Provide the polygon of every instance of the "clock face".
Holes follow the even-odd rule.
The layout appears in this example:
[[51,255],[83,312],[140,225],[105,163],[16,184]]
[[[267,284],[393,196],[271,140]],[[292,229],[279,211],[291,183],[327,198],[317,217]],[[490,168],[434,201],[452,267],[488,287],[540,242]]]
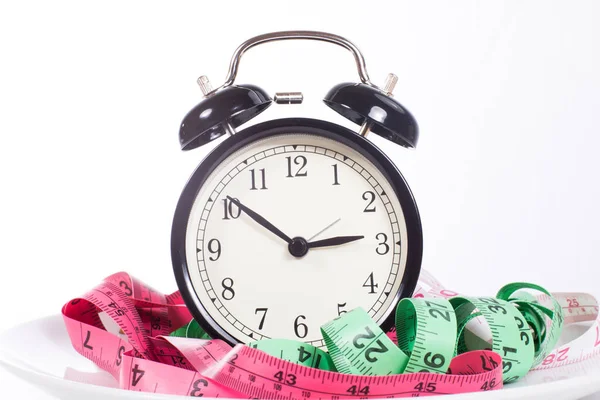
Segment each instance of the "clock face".
[[[297,133],[269,137],[252,143],[224,159],[206,179],[193,202],[186,229],[185,249],[188,272],[193,289],[205,312],[225,331],[242,343],[269,338],[284,338],[300,340],[316,346],[324,346],[319,327],[343,313],[362,306],[375,321],[381,322],[395,305],[407,262],[408,234],[402,207],[390,183],[378,169],[360,152],[340,142],[316,135]],[[337,237],[328,245],[307,249],[306,244]],[[270,222],[269,227],[279,230],[280,236],[259,222]],[[294,240],[292,246],[282,236]]]

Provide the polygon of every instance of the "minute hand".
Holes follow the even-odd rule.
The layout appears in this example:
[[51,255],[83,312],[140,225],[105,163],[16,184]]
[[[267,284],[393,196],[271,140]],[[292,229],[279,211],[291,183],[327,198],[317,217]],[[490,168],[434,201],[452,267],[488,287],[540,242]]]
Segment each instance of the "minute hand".
[[258,214],[242,204],[237,200],[227,195],[227,199],[234,204],[241,210],[244,212],[256,222],[288,243],[288,244],[292,242],[290,238],[263,217]]
[[341,245],[347,243],[354,241],[359,240],[364,238],[364,236],[339,236],[330,238],[307,243],[309,249],[312,248],[325,247]]

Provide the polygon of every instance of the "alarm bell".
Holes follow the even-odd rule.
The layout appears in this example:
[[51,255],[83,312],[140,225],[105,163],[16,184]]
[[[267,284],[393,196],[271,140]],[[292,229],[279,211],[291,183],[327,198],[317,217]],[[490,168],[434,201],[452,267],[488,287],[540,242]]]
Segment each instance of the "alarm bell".
[[360,134],[365,136],[369,130],[401,146],[411,148],[416,147],[419,135],[417,122],[410,112],[391,96],[396,77],[390,74],[383,90],[361,83],[342,83],[335,86],[328,92],[323,101],[331,108],[346,118],[361,126]]
[[[289,31],[269,33],[252,38],[240,45],[232,57],[228,75],[224,84],[213,90],[207,78],[203,76],[197,80],[205,96],[203,100],[186,115],[181,125],[179,136],[182,150],[190,150],[203,145],[227,133],[234,135],[236,128],[258,115],[272,104],[272,100],[264,90],[254,85],[234,85],[240,59],[244,52],[255,45],[271,41],[291,39],[309,39],[330,42],[348,49],[354,55],[361,83],[342,83],[335,86],[327,93],[323,101],[331,108],[346,118],[361,126],[359,134],[365,136],[371,131],[401,146],[411,148],[417,145],[419,135],[417,122],[408,110],[391,96],[397,79],[396,75],[390,74],[383,88],[378,87],[369,80],[364,59],[357,47],[349,41],[339,36],[321,32],[303,31]],[[276,103],[281,104],[301,104],[303,97],[301,92],[276,93]]]
[[201,146],[227,133],[234,134],[236,128],[253,118],[270,106],[272,101],[264,90],[254,85],[235,85],[227,87],[209,95],[188,113],[183,120],[180,127],[179,138],[182,150],[190,150]]

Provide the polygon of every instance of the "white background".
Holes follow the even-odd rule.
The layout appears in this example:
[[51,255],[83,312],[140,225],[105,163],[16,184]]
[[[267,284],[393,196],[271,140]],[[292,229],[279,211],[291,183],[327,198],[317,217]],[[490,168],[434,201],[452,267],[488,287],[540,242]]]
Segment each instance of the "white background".
[[[178,196],[189,175],[214,144],[184,154],[178,147],[178,126],[183,116],[202,98],[194,79],[207,73],[215,85],[222,83],[233,50],[243,41],[256,34],[283,29],[309,29],[335,32],[355,42],[365,54],[372,80],[380,85],[389,71],[400,76],[395,95],[418,119],[422,136],[417,149],[409,152],[373,135],[369,137],[395,161],[411,185],[421,211],[425,245],[423,265],[449,287],[466,294],[493,293],[503,283],[520,280],[536,282],[554,291],[589,291],[600,295],[598,280],[600,133],[598,117],[600,102],[600,3],[589,1],[432,2],[378,1],[311,2],[303,1],[88,2],[1,2],[0,20],[0,329],[60,311],[61,305],[115,271],[126,270],[167,293],[176,289],[171,269],[169,244],[171,220]],[[278,91],[304,91],[305,106],[273,106],[253,122],[285,116],[318,117],[357,128],[321,103],[321,98],[334,83],[358,80],[351,55],[342,49],[316,42],[290,42],[265,45],[250,51],[242,61],[238,82],[256,83],[272,94]],[[18,390],[24,386],[2,372],[3,387]]]

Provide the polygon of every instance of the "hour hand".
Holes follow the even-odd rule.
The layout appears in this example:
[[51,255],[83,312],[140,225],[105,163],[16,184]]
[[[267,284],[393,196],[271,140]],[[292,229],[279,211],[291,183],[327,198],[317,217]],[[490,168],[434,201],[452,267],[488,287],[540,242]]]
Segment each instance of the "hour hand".
[[286,235],[263,217],[247,207],[240,202],[240,201],[229,196],[226,196],[228,200],[234,204],[251,218],[259,224],[282,239],[288,244],[293,241]]
[[314,241],[307,244],[308,248],[314,248],[334,246],[340,245],[359,240],[364,238],[364,236],[339,236],[326,239]]

